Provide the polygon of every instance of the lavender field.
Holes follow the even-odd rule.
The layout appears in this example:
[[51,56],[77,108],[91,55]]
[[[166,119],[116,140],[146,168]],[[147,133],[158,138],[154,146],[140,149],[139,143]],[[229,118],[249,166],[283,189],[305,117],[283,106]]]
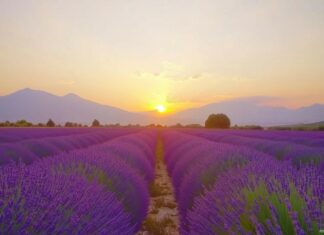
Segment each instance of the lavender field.
[[0,235],[324,235],[324,0],[213,0],[131,1],[109,0],[0,0]]
[[166,161],[172,181],[175,186],[181,221],[180,234],[322,234],[324,214],[324,163],[324,149],[320,143],[323,139],[323,133],[293,132],[248,131],[224,131],[192,130],[188,129],[180,132],[168,131],[163,134],[166,150]]
[[[0,234],[172,234],[282,234],[286,235],[299,234],[323,234],[324,224],[324,132],[226,130],[154,128],[1,128],[0,133]],[[165,183],[159,180],[165,166],[165,180],[170,181],[170,189],[167,193]],[[165,202],[173,199],[175,204]],[[163,203],[156,203],[162,199]]]

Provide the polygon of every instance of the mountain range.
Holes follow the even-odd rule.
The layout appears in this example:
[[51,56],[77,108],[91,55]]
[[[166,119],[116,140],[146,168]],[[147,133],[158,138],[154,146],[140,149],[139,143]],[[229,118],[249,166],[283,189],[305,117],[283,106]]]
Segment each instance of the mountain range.
[[14,121],[24,119],[34,123],[45,122],[50,118],[59,123],[65,123],[66,121],[84,123],[90,123],[94,119],[98,119],[101,123],[140,124],[159,123],[168,125],[177,123],[188,124],[194,123],[203,124],[208,115],[212,113],[224,113],[229,116],[233,124],[244,125],[261,125],[265,126],[294,124],[318,122],[324,120],[324,104],[316,104],[309,106],[296,109],[291,109],[283,107],[273,107],[260,104],[259,97],[252,97],[225,101],[206,105],[198,108],[188,109],[168,116],[164,116],[159,118],[151,112],[143,112],[139,113],[126,111],[112,106],[100,104],[84,99],[79,96],[74,94],[70,94],[63,96],[58,96],[42,91],[27,88],[5,96],[0,96],[0,123],[7,120]]
[[58,96],[42,91],[34,90],[27,88],[5,96],[0,96],[0,121],[5,121],[7,120],[12,121],[24,119],[34,123],[45,122],[50,118],[54,120],[57,123],[65,123],[66,121],[82,123],[91,123],[94,119],[98,119],[103,123],[118,123],[122,124],[135,123],[139,123],[141,124],[146,122],[146,116],[138,113],[127,112],[127,111],[111,106],[99,104],[82,98],[74,94],[68,94],[64,96]]
[[313,105],[296,109],[291,109],[284,107],[274,107],[266,105],[262,105],[259,101],[266,97],[249,97],[247,98],[243,98],[232,100],[209,104],[202,107],[186,110],[175,114],[172,118],[176,121],[182,123],[201,123],[201,120],[205,120],[208,115],[212,113],[224,113],[229,116],[233,124],[244,125],[260,125],[265,126],[297,124],[319,122],[324,120],[324,104],[313,104]]

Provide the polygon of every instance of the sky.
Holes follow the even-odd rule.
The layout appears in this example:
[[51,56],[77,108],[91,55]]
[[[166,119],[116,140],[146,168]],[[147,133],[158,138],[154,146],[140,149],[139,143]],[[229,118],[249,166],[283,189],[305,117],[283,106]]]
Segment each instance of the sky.
[[127,0],[0,0],[0,95],[5,95],[26,87],[43,90],[58,95],[73,93],[97,102],[122,108],[131,111],[149,111],[162,104],[170,112],[240,97],[261,96],[275,97],[268,105],[292,107],[298,107],[315,103],[324,103],[324,0],[229,0],[225,1],[209,0]]

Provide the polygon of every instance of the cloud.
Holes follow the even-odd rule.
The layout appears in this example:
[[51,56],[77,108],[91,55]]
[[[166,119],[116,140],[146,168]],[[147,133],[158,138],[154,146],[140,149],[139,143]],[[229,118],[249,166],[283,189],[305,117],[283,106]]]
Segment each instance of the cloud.
[[189,69],[184,67],[184,66],[166,61],[162,62],[160,68],[156,71],[144,72],[146,71],[137,71],[136,75],[143,78],[154,78],[167,79],[173,81],[181,81],[196,80],[200,79],[204,76],[201,72],[193,71],[193,69]]

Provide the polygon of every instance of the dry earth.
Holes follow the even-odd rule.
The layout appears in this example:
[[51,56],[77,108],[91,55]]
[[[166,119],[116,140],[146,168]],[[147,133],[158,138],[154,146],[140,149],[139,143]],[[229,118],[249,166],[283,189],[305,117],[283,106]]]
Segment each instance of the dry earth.
[[179,235],[179,221],[176,200],[175,200],[173,187],[169,176],[168,175],[166,166],[163,159],[163,146],[162,141],[159,141],[156,151],[156,156],[157,160],[156,165],[156,174],[155,179],[150,189],[150,203],[148,216],[143,223],[141,231],[136,234],[138,235]]

